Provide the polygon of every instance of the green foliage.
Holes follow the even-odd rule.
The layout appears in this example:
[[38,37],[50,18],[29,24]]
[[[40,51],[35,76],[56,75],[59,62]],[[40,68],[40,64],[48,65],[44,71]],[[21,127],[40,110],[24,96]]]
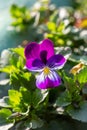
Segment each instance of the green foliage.
[[36,90],[34,93],[33,91],[32,100],[33,105],[35,108],[38,107],[39,104],[44,101],[44,100],[47,96],[48,95],[48,91],[41,91],[37,89]]
[[83,122],[87,122],[87,101],[85,101],[84,103],[83,101],[83,105],[82,103],[79,109],[76,109],[71,106],[68,107],[67,111],[72,118]]
[[80,12],[84,15],[87,15],[87,14],[86,10],[87,6],[86,0],[82,0],[84,1],[82,3],[81,0],[76,0],[76,3],[75,4],[79,5],[75,7],[80,11],[82,11]]
[[22,108],[23,105],[26,106],[26,109],[29,105],[31,108],[31,106],[35,108],[40,106],[38,105],[40,104],[44,101],[48,94],[48,92],[47,91],[35,90],[34,92],[30,92],[30,91],[23,87],[21,87],[19,91],[15,90],[9,90],[9,103],[12,108],[16,110],[14,111],[18,111],[19,109],[19,111],[23,109]]
[[[31,85],[32,85],[30,80],[32,80],[30,79],[34,80],[34,77],[30,75],[32,74],[30,73],[25,72],[27,73],[25,73],[18,70],[18,72],[16,69],[16,71],[10,74],[10,84],[14,85],[12,86],[16,88],[14,89],[19,89],[20,86],[25,86],[26,88],[30,88],[31,90]],[[19,82],[20,81],[22,82]],[[30,81],[30,82],[29,83],[29,81]]]
[[71,93],[70,95],[69,91],[66,91],[60,95],[56,101],[55,105],[56,103],[56,106],[64,107],[69,105],[70,103],[71,105],[72,100]]
[[12,48],[11,51],[23,57],[24,58],[25,58],[24,53],[24,48],[20,47],[21,48]]
[[77,79],[80,84],[85,84],[87,81],[87,67],[85,67],[80,71],[81,72],[76,75],[76,81]]
[[62,37],[66,37],[63,32],[65,28],[65,26],[63,22],[61,22],[58,26],[57,23],[52,22],[48,22],[47,25],[48,33],[44,36],[47,38],[49,38],[54,41],[55,45],[56,46],[60,45],[64,45],[65,43],[63,39],[62,38]]
[[[13,114],[9,112],[11,111],[9,109],[1,109],[1,112],[7,111],[8,110],[8,114],[4,115],[3,113],[0,113],[1,114],[5,117],[1,117],[4,118],[8,118],[10,122],[14,119],[15,121],[20,120],[20,121],[25,118],[25,126],[27,126],[29,128],[33,128],[42,127],[43,123],[43,122],[39,117],[38,118],[39,114],[38,112],[38,117],[35,113],[34,115],[35,111],[37,114],[37,110],[38,110],[40,106],[39,107],[40,103],[43,107],[43,101],[44,103],[46,96],[47,98],[48,92],[46,91],[36,90],[33,92],[32,90],[32,92],[28,90],[24,87],[20,87],[20,88],[19,92],[18,90],[11,89],[13,90],[9,90],[8,95],[8,99],[7,97],[0,101],[0,106],[2,107],[6,107],[11,109],[15,112]],[[28,118],[29,116],[29,120]]]
[[65,95],[68,96],[69,94],[70,98],[70,101],[71,99],[72,103],[76,103],[79,107],[79,105],[82,100],[80,93],[82,88],[82,87],[79,82],[75,81],[75,78],[67,77],[64,73],[64,83],[67,90],[68,91],[68,95]]
[[14,20],[11,25],[17,29],[19,31],[27,29],[27,27],[31,25],[32,23],[33,25],[32,21],[33,23],[33,18],[30,13],[30,12],[25,6],[21,7],[16,6],[18,5],[13,4],[11,7],[10,12],[11,12],[11,16],[12,16]]
[[7,118],[13,113],[8,109],[3,108],[3,109],[0,110],[0,125],[2,125],[10,122],[11,121]]
[[0,69],[0,73],[1,72],[9,73],[9,74],[15,70],[16,68],[12,65],[8,66],[5,67]]
[[[21,122],[23,122],[22,127],[25,128],[25,127],[28,128],[36,129],[42,127],[43,129],[44,121],[42,120],[46,120],[49,122],[53,119],[55,118],[55,114],[50,114],[53,113],[60,114],[66,116],[64,115],[70,116],[74,119],[81,120],[82,122],[86,122],[86,119],[83,115],[85,111],[84,102],[83,98],[85,93],[83,87],[87,81],[86,74],[87,67],[85,66],[80,72],[75,75],[73,75],[73,76],[69,74],[66,67],[64,68],[64,70],[59,72],[60,76],[61,76],[63,81],[62,86],[61,85],[59,89],[58,87],[58,92],[56,91],[51,90],[51,92],[48,92],[48,90],[40,90],[36,88],[35,83],[35,79],[33,75],[29,72],[25,70],[24,66],[25,64],[24,49],[22,48],[14,48],[10,49],[11,53],[11,58],[8,66],[6,66],[0,69],[2,73],[3,72],[8,73],[9,75],[10,84],[11,88],[8,92],[8,97],[2,97],[4,98],[0,100],[0,107],[2,108],[1,110],[5,109],[11,111],[11,114],[8,114],[7,117],[10,123],[14,120],[15,122],[19,121],[20,123],[18,127],[20,130],[21,126]],[[59,51],[60,53],[65,55],[65,57],[69,57],[71,53],[71,52],[70,48],[69,50],[62,48],[60,51],[59,48],[55,48],[57,54]],[[75,63],[80,62],[80,58],[78,58],[78,62],[76,59],[75,61],[75,54],[72,61],[72,55],[70,59],[67,61],[71,64],[69,64],[70,67],[74,65]],[[82,113],[81,114],[81,116],[78,116],[78,112]],[[50,102],[50,97],[53,101]],[[55,95],[53,99],[51,96]],[[68,63],[66,63],[66,65],[67,67]]]
[[16,111],[20,111],[21,107],[20,109],[21,96],[22,97],[21,93],[15,90],[9,90],[9,103],[15,110]]
[[44,122],[34,114],[32,115],[33,119],[31,120],[27,120],[25,124],[26,127],[34,129],[39,128],[43,126]]

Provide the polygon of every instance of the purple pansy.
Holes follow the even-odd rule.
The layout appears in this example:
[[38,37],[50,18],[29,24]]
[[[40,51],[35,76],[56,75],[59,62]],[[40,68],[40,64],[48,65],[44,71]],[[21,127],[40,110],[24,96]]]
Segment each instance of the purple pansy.
[[25,49],[26,65],[25,65],[28,70],[31,71],[35,72],[39,72],[38,76],[36,78],[36,86],[40,89],[44,89],[58,87],[61,83],[61,79],[55,70],[60,69],[63,67],[66,61],[66,60],[63,56],[59,54],[55,54],[54,49],[53,42],[51,40],[47,39],[43,40],[40,44],[35,43],[37,42],[32,42],[27,45]]

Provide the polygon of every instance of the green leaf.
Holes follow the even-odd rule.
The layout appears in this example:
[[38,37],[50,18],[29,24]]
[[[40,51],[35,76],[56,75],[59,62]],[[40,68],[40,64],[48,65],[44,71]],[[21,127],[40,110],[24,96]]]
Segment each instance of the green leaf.
[[18,55],[17,54],[13,52],[12,54],[11,52],[10,64],[15,66],[16,67],[17,67],[17,63],[19,59]]
[[[33,18],[36,16],[31,16],[30,12],[25,6],[21,7],[18,6],[14,4],[15,5],[12,5],[10,10],[11,14],[11,15],[13,18],[13,23],[12,21],[11,26],[16,27],[14,28],[18,31],[21,31],[27,29],[28,29],[28,25],[30,25],[32,21],[32,17]],[[34,21],[33,20],[33,22],[34,22]]]
[[44,101],[48,94],[48,91],[46,90],[42,90],[42,91],[38,89],[36,89],[34,93],[33,91],[32,98],[32,103],[34,107],[37,107],[40,103]]
[[25,124],[25,126],[28,126],[26,127],[34,129],[42,127],[44,123],[43,120],[42,120],[38,117],[36,116],[38,115],[32,114],[32,119],[31,120],[27,120]]
[[49,22],[48,21],[47,26],[50,31],[56,31],[56,27],[55,23],[51,22]]
[[21,48],[12,48],[11,50],[20,56],[23,56],[21,57],[25,58],[24,53],[24,48],[20,47]]
[[8,123],[9,121],[7,118],[12,114],[10,110],[8,109],[7,109],[4,108],[0,110],[0,125]]
[[54,103],[58,106],[63,107],[70,105],[68,104],[71,104],[71,100],[72,102],[71,97],[71,96],[69,92],[67,91],[66,91],[60,95],[56,101],[56,103]]
[[28,105],[27,106],[31,105],[31,99],[32,97],[31,92],[26,89],[27,88],[22,87],[21,86],[20,91],[22,95],[24,104]]
[[83,64],[87,65],[87,56],[82,56],[80,59],[80,60]]
[[11,106],[15,109],[21,110],[20,109],[21,97],[22,97],[21,93],[15,90],[9,90],[9,102]]
[[24,59],[20,56],[17,62],[17,68],[22,69],[24,68],[25,62],[24,64]]
[[32,76],[30,72],[25,72],[18,70],[20,71],[16,71],[12,73],[11,72],[10,78],[10,82],[13,86],[15,89],[19,89],[21,87],[19,86],[24,86],[29,89],[33,88],[34,83],[35,85],[34,80],[34,76]]
[[12,86],[17,88],[18,90],[19,88],[21,84],[20,80],[21,82],[20,77],[20,72],[18,71],[14,71],[14,72],[10,74],[10,83]]
[[63,32],[64,28],[65,30],[65,26],[64,22],[61,22],[57,28],[58,33],[59,32]]
[[4,72],[9,74],[17,69],[14,67],[16,66],[10,65],[3,68],[0,68],[0,72]]
[[51,16],[50,14],[50,21],[57,23],[56,22],[58,18],[58,10],[55,10],[52,14]]
[[70,94],[71,98],[71,102],[76,102],[80,103],[80,102],[82,99],[80,93],[82,89],[82,86],[76,81],[74,81],[76,80],[72,78],[65,75],[65,73],[63,73],[63,76],[64,84],[66,88],[66,90],[68,90]]
[[80,57],[82,56],[78,55],[72,54],[69,59],[71,61],[75,63],[79,63],[80,61]]
[[25,13],[26,9],[25,5],[24,7],[20,7],[14,4],[11,6],[11,7],[10,11],[12,16],[15,18],[23,17],[22,14]]
[[86,83],[87,81],[87,67],[84,67],[76,76],[76,80],[80,81],[78,82],[81,83]]
[[27,80],[28,82],[31,76],[31,73],[30,72],[26,72],[22,74],[21,77]]
[[73,107],[72,106],[68,107],[67,112],[72,118],[78,120],[78,121],[87,122],[87,101],[83,101],[85,102],[79,107],[81,108],[76,109]]
[[[64,84],[66,88],[66,89],[70,91],[71,94],[76,88],[75,85],[76,87],[74,79],[69,76],[66,75],[64,71],[63,72],[63,76]],[[73,88],[73,86],[74,86],[74,87]]]

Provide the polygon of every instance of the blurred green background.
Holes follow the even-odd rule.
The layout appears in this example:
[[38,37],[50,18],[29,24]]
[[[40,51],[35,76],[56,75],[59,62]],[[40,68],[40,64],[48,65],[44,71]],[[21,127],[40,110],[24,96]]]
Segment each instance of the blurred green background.
[[[29,32],[18,33],[10,29],[9,26],[12,20],[10,14],[10,8],[12,4],[16,4],[20,6],[25,6],[29,8],[29,7],[31,8],[36,1],[37,3],[37,0],[2,0],[4,1],[0,1],[0,52],[4,49],[11,47],[15,47],[20,44],[21,44],[22,41],[27,40],[33,40],[28,38],[30,38],[30,37],[28,33]],[[73,1],[71,0],[52,0],[50,1],[58,7],[61,6],[71,6],[73,5]]]

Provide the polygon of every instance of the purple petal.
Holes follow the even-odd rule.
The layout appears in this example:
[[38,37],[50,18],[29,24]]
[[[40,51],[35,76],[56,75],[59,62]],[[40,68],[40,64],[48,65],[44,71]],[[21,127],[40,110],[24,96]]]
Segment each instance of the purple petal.
[[43,50],[45,51],[41,51],[40,54],[40,58],[45,65],[47,62],[47,51]]
[[47,76],[44,75],[44,72],[43,72],[39,75],[38,76],[36,82],[36,86],[40,89],[45,89],[57,87],[61,84],[61,80],[57,73],[55,71],[51,71],[51,73]]
[[40,57],[42,60],[43,61],[47,61],[50,57],[54,55],[54,49],[53,42],[51,40],[47,39],[46,39],[42,41],[40,45]]
[[42,70],[44,66],[44,64],[40,61],[42,60],[37,59],[33,60],[35,59],[27,59],[26,61],[26,65],[25,65],[28,70],[38,72],[42,71]]
[[25,50],[24,54],[25,53],[26,60],[27,59],[31,59],[34,58],[32,59],[39,58],[39,55],[40,51],[39,53],[40,48],[39,44],[36,43],[36,42],[32,42],[26,46]]
[[48,59],[47,66],[50,66],[48,67],[52,69],[51,70],[61,69],[64,65],[66,61],[66,59],[64,58],[65,57],[59,54],[58,54],[56,55],[55,55]]

